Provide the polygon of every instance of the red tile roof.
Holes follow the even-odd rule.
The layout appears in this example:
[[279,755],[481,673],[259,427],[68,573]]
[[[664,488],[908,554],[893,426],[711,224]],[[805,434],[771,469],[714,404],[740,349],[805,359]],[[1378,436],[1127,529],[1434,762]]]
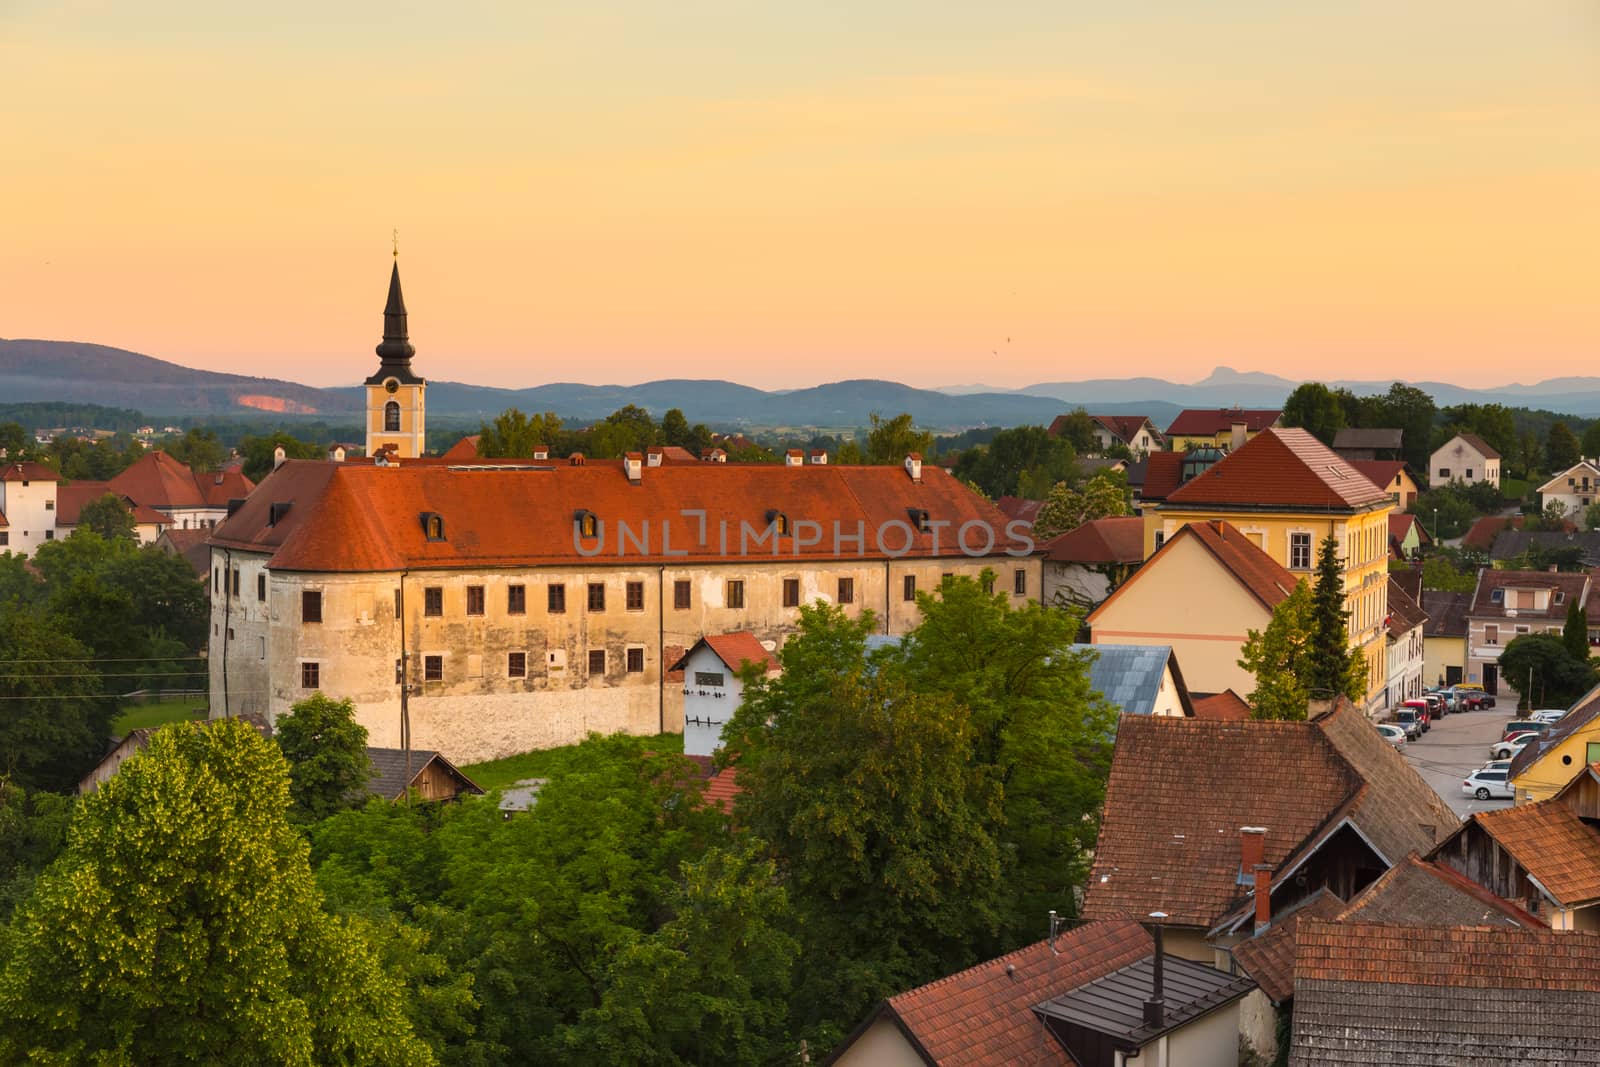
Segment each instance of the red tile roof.
[[1001,496],[995,501],[995,505],[1007,518],[1021,521],[1031,525],[1036,519],[1045,502],[1013,496]]
[[1578,816],[1563,802],[1554,798],[1497,810],[1473,813],[1472,819],[1563,906],[1572,907],[1585,905],[1600,900],[1600,833]]
[[1112,517],[1093,520],[1061,534],[1045,543],[1046,560],[1059,563],[1109,564],[1135,564],[1144,560],[1143,519],[1138,517]]
[[1335,711],[1308,722],[1244,721],[1240,722],[1129,715],[1120,718],[1100,835],[1082,914],[1088,917],[1166,911],[1176,925],[1209,926],[1248,900],[1241,877],[1240,826],[1267,827],[1264,862],[1274,867],[1274,890],[1282,885],[1291,865],[1319,847],[1331,830],[1347,818],[1380,854],[1393,860],[1427,848],[1456,825],[1456,819],[1429,785],[1382,739],[1360,712],[1341,700]]
[[702,640],[730,669],[738,671],[746,661],[764,665],[769,672],[780,666],[775,655],[764,647],[754,635],[746,630],[731,633],[705,636]]
[[1275,915],[1265,931],[1235,945],[1231,953],[1242,970],[1252,978],[1276,1005],[1292,998],[1294,990],[1295,930],[1302,919],[1334,920],[1345,908],[1345,902],[1330,891],[1323,888],[1293,909],[1280,916]]
[[[213,541],[233,548],[269,552],[278,569],[328,572],[585,563],[647,563],[756,557],[884,559],[896,552],[911,558],[936,558],[963,555],[954,533],[970,522],[967,543],[981,549],[985,526],[996,534],[993,555],[1027,551],[1027,542],[1007,540],[1005,515],[940,468],[925,465],[921,483],[913,482],[899,466],[735,464],[671,464],[645,470],[639,484],[631,484],[616,461],[593,460],[583,465],[462,468],[431,464],[384,467],[289,460],[271,474],[238,512],[215,528]],[[580,509],[598,516],[605,539],[574,544],[574,515]],[[771,510],[788,515],[796,535],[777,544],[769,530]],[[427,541],[420,517],[435,513],[444,520],[445,540]],[[910,522],[914,510],[926,510],[935,525],[924,534]],[[269,525],[272,503],[295,504],[276,526]],[[622,542],[619,524],[627,524],[630,540]],[[648,528],[649,544],[637,543]]]
[[1195,718],[1219,721],[1242,721],[1250,718],[1250,709],[1246,700],[1230,688],[1218,694],[1191,694]]
[[1202,435],[1209,436],[1229,431],[1235,423],[1243,422],[1248,432],[1255,433],[1266,429],[1274,424],[1281,414],[1281,410],[1226,408],[1222,409],[1187,409],[1179,413],[1167,430],[1165,435]]
[[1413,526],[1417,527],[1419,543],[1425,545],[1432,543],[1432,538],[1417,515],[1405,512],[1393,512],[1388,516],[1389,532],[1390,539],[1397,542],[1403,541]]
[[1146,416],[1138,415],[1090,415],[1091,420],[1099,424],[1125,444],[1131,445],[1142,428],[1149,423],[1155,441],[1160,441],[1160,433]]
[[1367,923],[1329,923],[1308,919],[1297,929],[1297,981],[1313,980],[1494,989],[1531,988],[1543,990],[1600,991],[1600,933],[1475,927],[1421,926]]
[[1413,852],[1359,894],[1336,917],[1339,921],[1394,922],[1415,925],[1476,926],[1490,925],[1542,929],[1548,925],[1523,909],[1505,900],[1446,866],[1421,859]]
[[225,507],[229,500],[247,498],[255,485],[237,469],[197,473],[164,451],[152,451],[146,453],[124,471],[106,483],[110,489],[138,503],[158,509],[192,507]]
[[1379,488],[1388,493],[1395,488],[1394,483],[1401,472],[1406,469],[1403,461],[1349,459],[1345,461]]
[[1203,522],[1185,524],[1138,570],[1084,620],[1092,626],[1096,618],[1120,597],[1122,591],[1160,571],[1157,561],[1185,538],[1193,539],[1203,546],[1222,567],[1269,611],[1288,597],[1300,580],[1231,525],[1223,520],[1207,520]]
[[174,519],[143,504],[137,504],[113,490],[104,482],[75,481],[69,484],[60,486],[57,491],[56,522],[58,526],[77,526],[82,506],[109,494],[119,497],[129,508],[137,524],[150,524],[171,525]]
[[1481,516],[1474,521],[1462,538],[1463,547],[1473,548],[1486,553],[1491,549],[1497,536],[1506,528],[1522,528],[1522,516],[1511,517],[1501,515]]
[[702,796],[705,803],[715,805],[728,814],[732,813],[735,799],[742,790],[737,782],[736,768],[729,766],[713,774],[707,779]]
[[475,459],[479,457],[478,446],[480,435],[472,435],[464,437],[439,456],[442,460],[459,461]]
[[59,480],[55,471],[43,464],[31,461],[16,461],[0,467],[0,481],[28,481],[55,482]]
[[1182,484],[1182,469],[1187,452],[1151,452],[1147,457],[1144,480],[1140,488],[1140,500],[1148,502],[1163,501]]
[[1425,625],[1428,620],[1428,616],[1419,604],[1409,596],[1399,582],[1390,577],[1387,594],[1389,614],[1386,620],[1390,635],[1397,638],[1416,627]]
[[887,1012],[914,1038],[930,1061],[948,1067],[1070,1067],[1072,1059],[1044,1029],[1032,1011],[1034,1005],[1079,988],[1151,955],[1154,946],[1148,933],[1134,920],[1120,918],[1087,923],[1057,936],[1054,951],[1046,940],[890,998],[872,1018]]
[[1277,508],[1312,508],[1320,510],[1349,511],[1393,503],[1387,493],[1354,469],[1351,464],[1303,429],[1267,429],[1167,496],[1168,505],[1237,506],[1255,509]]
[[[1590,579],[1587,573],[1485,569],[1480,572],[1468,612],[1469,617],[1478,618],[1508,617],[1506,608],[1511,607],[1518,620],[1539,619],[1551,621],[1565,621],[1570,603],[1575,600],[1581,605],[1585,604],[1589,589]],[[1494,590],[1548,590],[1553,594],[1546,598],[1546,609],[1520,608],[1506,604],[1504,591],[1500,603],[1494,600]],[[1562,594],[1559,603],[1555,594]]]

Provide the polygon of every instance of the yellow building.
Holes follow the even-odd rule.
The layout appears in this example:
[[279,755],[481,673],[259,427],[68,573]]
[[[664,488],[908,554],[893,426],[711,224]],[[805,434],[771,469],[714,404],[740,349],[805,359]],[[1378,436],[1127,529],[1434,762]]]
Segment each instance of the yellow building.
[[1285,569],[1300,577],[1312,578],[1320,543],[1331,535],[1340,546],[1351,647],[1363,651],[1369,675],[1364,709],[1371,715],[1383,709],[1387,686],[1385,623],[1387,612],[1389,515],[1394,507],[1389,494],[1304,430],[1269,428],[1167,496],[1164,503],[1145,512],[1147,558],[1186,524],[1215,520],[1225,520]]
[[1235,407],[1218,409],[1187,409],[1179,413],[1166,432],[1167,447],[1173,452],[1184,452],[1206,447],[1236,450],[1264,430],[1278,425],[1281,411],[1272,409],[1244,409]]
[[1578,700],[1557,725],[1552,728],[1544,739],[1525,748],[1512,762],[1511,777],[1515,791],[1514,802],[1521,804],[1550,798],[1570,783],[1585,767],[1600,762],[1600,685]]
[[365,381],[366,397],[366,456],[374,457],[380,449],[391,448],[399,458],[418,458],[425,452],[425,380],[412,370],[411,361],[415,351],[408,338],[407,316],[396,262],[393,268],[384,316],[384,335],[375,352],[382,358],[379,369]]
[[1424,682],[1429,685],[1455,685],[1464,682],[1467,646],[1467,626],[1466,615],[1472,600],[1472,593],[1425,590],[1423,596],[1423,608],[1428,617],[1424,631]]

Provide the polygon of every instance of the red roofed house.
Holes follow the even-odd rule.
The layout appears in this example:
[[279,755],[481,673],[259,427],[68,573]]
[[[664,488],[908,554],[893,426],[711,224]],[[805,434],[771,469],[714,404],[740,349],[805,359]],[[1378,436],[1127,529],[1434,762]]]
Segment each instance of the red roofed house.
[[1208,447],[1236,450],[1262,431],[1279,425],[1281,410],[1225,408],[1221,409],[1188,409],[1181,412],[1165,432],[1170,451],[1181,452]]
[[1370,715],[1384,709],[1387,687],[1384,621],[1387,615],[1388,517],[1394,506],[1389,495],[1304,429],[1267,429],[1169,494],[1162,505],[1145,511],[1147,554],[1189,522],[1221,519],[1227,521],[1285,568],[1299,575],[1311,576],[1320,542],[1331,536],[1336,541],[1343,564],[1351,647],[1365,654],[1368,681],[1363,705]]
[[1456,481],[1469,486],[1483,482],[1499,487],[1501,454],[1475,434],[1457,434],[1433,452],[1430,460],[1429,485],[1436,488]]
[[1119,444],[1125,447],[1136,457],[1162,450],[1165,439],[1149,418],[1139,415],[1090,415],[1095,439],[1102,452]]
[[1346,458],[1349,464],[1390,495],[1397,508],[1405,509],[1414,503],[1419,493],[1419,487],[1408,471],[1404,462],[1399,460],[1367,460]]
[[1232,1067],[1239,1062],[1239,1001],[1255,988],[1253,980],[1165,952],[1156,968],[1158,948],[1151,935],[1135,920],[1119,917],[1090,922],[1014,952],[890,998],[880,1004],[823,1063],[832,1067],[1118,1067],[1125,1063],[1183,1065],[1187,1067]]
[[690,756],[713,756],[721,746],[721,728],[742,703],[743,683],[739,675],[746,661],[763,666],[768,674],[779,671],[778,659],[751,632],[741,632],[703,636],[668,669],[673,672],[681,672],[683,680],[684,754]]
[[29,556],[45,541],[54,540],[56,535],[56,508],[58,475],[46,465],[30,461],[13,461],[0,468],[0,551]]
[[154,543],[163,531],[175,527],[176,523],[170,516],[115,492],[105,482],[75,481],[58,487],[55,521],[59,536],[70,536],[79,524],[82,507],[109,494],[115,496],[130,512],[134,521],[135,536],[141,544]]
[[1092,643],[1171,646],[1182,664],[1187,683],[1194,692],[1219,693],[1231,688],[1246,695],[1255,689],[1255,679],[1237,663],[1250,629],[1264,630],[1275,607],[1290,594],[1301,579],[1286,570],[1230,524],[1219,520],[1185,525],[1087,617]]
[[1113,589],[1122,584],[1143,561],[1143,519],[1134,516],[1096,519],[1061,534],[1046,543],[1043,570],[1043,604],[1092,608],[1103,602]]
[[[1455,829],[1458,821],[1440,797],[1349,702],[1343,700],[1308,721],[1218,721],[1195,718],[1122,715],[1119,723],[1100,830],[1081,915],[1089,919],[1165,912],[1170,952],[1226,967],[1229,949],[1258,933],[1279,916],[1324,889],[1348,901],[1413,852],[1426,852]],[[1267,1005],[1247,1006],[1247,1033],[1258,1050],[1274,1044],[1268,1019]]]
[[1592,585],[1590,574],[1484,569],[1480,573],[1466,616],[1466,682],[1481,684],[1486,692],[1497,695],[1501,679],[1499,658],[1506,645],[1520,635],[1531,633],[1561,633],[1572,601],[1587,611]]
[[227,516],[230,502],[248,497],[256,486],[239,469],[227,469],[210,472],[197,472],[163,451],[149,451],[117,476],[105,483],[106,488],[138,504],[168,516],[175,529],[212,528]]
[[[210,685],[213,713],[255,711],[273,718],[313,691],[353,700],[373,746],[397,747],[403,702],[409,717],[412,744],[465,763],[578,741],[591,731],[651,734],[682,728],[682,690],[666,681],[670,666],[703,635],[746,631],[760,642],[779,642],[798,626],[800,606],[825,599],[855,617],[870,608],[886,634],[904,634],[921,619],[916,593],[936,588],[943,576],[997,572],[997,585],[1019,604],[1040,596],[1041,565],[1031,541],[1008,530],[1007,517],[948,473],[909,455],[902,467],[824,464],[684,463],[604,460],[456,463],[410,459],[398,464],[285,461],[212,534]],[[401,306],[386,313],[384,363],[369,382],[414,381]],[[399,439],[420,428],[421,392],[402,392]]]

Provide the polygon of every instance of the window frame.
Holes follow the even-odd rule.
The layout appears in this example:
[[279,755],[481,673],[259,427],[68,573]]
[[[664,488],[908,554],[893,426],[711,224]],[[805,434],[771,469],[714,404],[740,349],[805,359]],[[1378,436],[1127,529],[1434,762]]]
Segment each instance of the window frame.
[[1025,568],[1015,568],[1013,579],[1013,595],[1020,596],[1024,596],[1028,595],[1027,584],[1027,572]]
[[526,585],[521,583],[507,585],[507,606],[506,610],[508,615],[523,615],[527,614],[526,599]]
[[[586,658],[587,674],[590,678],[605,676],[607,667],[607,654],[605,649],[588,649]],[[598,655],[600,666],[598,672],[594,666]]]
[[476,617],[486,615],[486,588],[482,585],[473,585],[466,587],[466,615]]
[[916,598],[917,584],[915,574],[906,574],[902,576],[902,602],[914,602]]
[[742,610],[745,606],[745,594],[744,581],[740,579],[727,579],[725,585],[725,607]]
[[642,580],[625,582],[625,610],[632,612],[641,612],[645,610],[646,605],[645,584]]
[[590,612],[603,613],[606,609],[606,588],[604,582],[588,582],[587,586],[586,599],[586,610]]
[[301,669],[300,689],[316,690],[320,689],[320,661],[302,661],[300,665]]
[[645,669],[645,650],[643,646],[631,646],[625,649],[625,673],[634,674],[643,673]]
[[321,624],[323,620],[322,594],[320,590],[302,590],[301,603],[301,625],[312,624]]
[[692,583],[687,579],[676,579],[674,583],[674,610],[689,610],[692,605]]
[[444,614],[443,605],[443,586],[429,586],[424,588],[424,609],[423,613],[425,618],[442,618]]
[[796,578],[783,578],[782,583],[782,606],[786,608],[797,608],[800,603],[800,580]]
[[838,577],[836,603],[841,604],[853,604],[855,599],[855,580],[853,576]]
[[423,682],[434,681],[443,682],[443,662],[444,658],[442,654],[433,654],[423,656]]
[[567,609],[566,587],[565,583],[552,583],[547,586],[547,614],[565,614]]
[[511,679],[527,679],[527,653],[523,651],[508,652],[507,661],[507,677]]

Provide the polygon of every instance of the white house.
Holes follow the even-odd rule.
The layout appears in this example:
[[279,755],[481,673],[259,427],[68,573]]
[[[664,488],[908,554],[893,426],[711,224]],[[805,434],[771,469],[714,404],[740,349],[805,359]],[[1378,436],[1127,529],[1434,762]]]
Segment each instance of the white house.
[[670,669],[683,672],[684,698],[684,754],[690,756],[712,756],[721,745],[722,728],[742,702],[743,684],[738,674],[746,661],[765,665],[768,675],[779,670],[775,656],[749,631],[701,637]]
[[21,461],[11,463],[0,469],[0,552],[10,552],[25,556],[32,555],[39,545],[56,537],[57,475],[49,468],[36,462]]
[[1501,455],[1479,437],[1472,434],[1458,434],[1432,453],[1429,470],[1429,483],[1432,488],[1458,482],[1470,486],[1484,481],[1499,488]]
[[1419,604],[1408,595],[1398,582],[1390,577],[1388,594],[1387,645],[1386,658],[1388,673],[1387,690],[1387,707],[1394,708],[1404,701],[1422,696],[1425,685],[1425,664],[1426,658],[1425,625],[1428,617]]
[[1553,502],[1560,502],[1565,505],[1567,516],[1582,525],[1584,521],[1584,512],[1600,498],[1600,459],[1581,459],[1577,464],[1555,476],[1539,488],[1541,507],[1547,507]]

